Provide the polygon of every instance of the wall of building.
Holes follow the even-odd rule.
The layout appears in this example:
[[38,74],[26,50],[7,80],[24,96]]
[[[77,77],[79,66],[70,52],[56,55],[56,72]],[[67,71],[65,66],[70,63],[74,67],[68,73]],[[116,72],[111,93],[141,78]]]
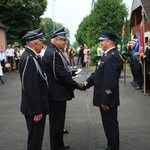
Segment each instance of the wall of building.
[[0,28],[0,49],[2,49],[6,50],[6,30],[4,28]]

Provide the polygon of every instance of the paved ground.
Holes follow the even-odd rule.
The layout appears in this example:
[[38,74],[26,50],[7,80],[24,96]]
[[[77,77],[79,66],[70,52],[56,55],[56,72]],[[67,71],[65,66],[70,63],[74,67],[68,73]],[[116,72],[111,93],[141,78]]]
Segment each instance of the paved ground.
[[[121,104],[119,108],[120,135],[120,150],[150,150],[150,96],[144,96],[142,92],[134,90],[130,85],[132,79],[129,71],[127,75],[126,85],[123,84],[123,77],[120,78],[120,86]],[[106,141],[102,126],[100,114],[98,109],[92,105],[92,94],[93,88],[92,88],[83,93],[79,91],[75,90],[75,94],[76,98],[69,102],[68,103],[66,121],[65,127],[69,130],[69,134],[64,136],[65,142],[70,144],[72,150],[98,150],[106,148]],[[2,77],[5,83],[4,85],[0,83],[0,150],[26,150],[27,131],[23,115],[19,112],[20,102],[20,81],[19,74],[14,71],[6,74]],[[43,150],[50,150],[49,142],[49,138],[48,117],[47,120],[43,146]],[[81,77],[74,79],[79,82],[83,82],[87,78],[91,72],[89,69],[83,67],[83,71],[80,72]]]

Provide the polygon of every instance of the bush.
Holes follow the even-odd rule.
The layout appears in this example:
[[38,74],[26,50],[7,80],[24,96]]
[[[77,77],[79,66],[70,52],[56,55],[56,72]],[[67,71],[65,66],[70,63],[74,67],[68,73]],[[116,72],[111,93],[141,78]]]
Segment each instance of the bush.
[[94,45],[96,46],[93,46],[90,48],[91,52],[91,65],[96,65],[98,61],[97,55],[97,51],[98,45]]

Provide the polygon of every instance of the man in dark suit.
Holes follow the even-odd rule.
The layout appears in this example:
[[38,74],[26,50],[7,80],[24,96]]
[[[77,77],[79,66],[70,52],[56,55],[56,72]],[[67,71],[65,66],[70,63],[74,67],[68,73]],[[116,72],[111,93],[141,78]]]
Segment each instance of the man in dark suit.
[[145,52],[139,55],[141,55],[142,63],[144,59],[145,63],[145,67],[144,69],[143,67],[143,72],[145,68],[145,74],[146,76],[145,75],[146,81],[146,92],[149,93],[148,95],[150,96],[150,38],[148,42],[148,47],[147,47]]
[[88,88],[92,86],[94,86],[94,91],[93,102],[94,106],[100,107],[99,108],[101,113],[102,121],[107,140],[107,149],[105,150],[119,150],[119,129],[117,117],[117,107],[118,107],[120,103],[119,96],[119,80],[121,72],[122,62],[122,61],[117,50],[115,46],[116,36],[113,34],[107,31],[103,31],[99,38],[101,47],[104,51],[104,53],[100,60],[99,60],[97,68],[94,73],[92,73],[85,83],[86,87]]
[[[84,57],[84,52],[83,54],[84,49],[82,45],[80,45],[80,47],[77,61],[77,66],[79,63],[79,59],[83,68],[84,66],[85,68]],[[81,60],[80,61],[80,59],[81,59]]]
[[50,134],[51,150],[64,150],[69,148],[69,145],[64,145],[63,136],[63,132],[65,119],[66,109],[66,101],[70,100],[75,97],[73,91],[76,89],[84,90],[85,88],[83,84],[79,84],[75,81],[72,78],[71,70],[68,62],[62,53],[67,43],[67,39],[65,29],[63,28],[54,32],[51,36],[51,43],[47,49],[42,60],[43,60],[43,64],[45,68],[47,74],[48,80],[50,86],[49,90],[50,100]]
[[20,59],[19,66],[19,71],[21,79],[22,87],[22,95],[21,108],[21,112],[24,114],[26,121],[28,132],[27,150],[41,150],[42,146],[44,131],[45,124],[46,114],[49,114],[49,105],[48,90],[48,86],[47,77],[43,67],[38,57],[39,52],[40,53],[43,46],[43,42],[45,38],[43,37],[42,28],[31,31],[30,31],[23,37],[26,41],[26,46],[25,50]]

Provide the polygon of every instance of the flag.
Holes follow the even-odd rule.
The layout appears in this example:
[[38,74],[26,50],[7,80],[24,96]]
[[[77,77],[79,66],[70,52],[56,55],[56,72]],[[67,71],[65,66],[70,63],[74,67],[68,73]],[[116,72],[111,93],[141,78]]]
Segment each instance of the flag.
[[125,23],[122,27],[122,36],[120,46],[120,51],[119,52],[121,56],[124,50],[124,42],[125,30]]
[[125,33],[125,25],[123,25],[122,28],[122,37],[124,37]]
[[120,51],[119,52],[121,56],[124,49],[124,45],[123,38],[121,40],[120,47]]
[[138,40],[137,40],[134,52],[138,52],[141,53],[139,54],[144,53],[144,32],[142,23],[141,21],[140,28],[138,34]]
[[140,49],[139,50],[140,54],[143,53],[144,53],[144,34],[143,25],[141,21],[140,28],[140,32],[139,30],[140,34]]
[[138,32],[138,40],[136,42],[135,48],[134,52],[139,52],[140,50],[140,32]]

